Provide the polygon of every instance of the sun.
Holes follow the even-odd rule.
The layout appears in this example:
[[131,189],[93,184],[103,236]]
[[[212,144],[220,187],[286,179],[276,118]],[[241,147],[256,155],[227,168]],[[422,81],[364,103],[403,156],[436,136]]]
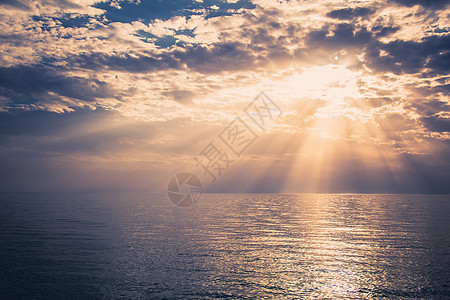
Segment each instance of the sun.
[[338,65],[326,65],[324,66],[317,66],[309,68],[302,68],[301,73],[294,74],[294,75],[286,79],[287,90],[288,88],[292,94],[301,95],[304,97],[319,99],[327,101],[330,105],[342,103],[346,97],[354,98],[359,96],[358,84],[357,86],[359,76],[361,76],[360,72],[351,71],[344,66]]

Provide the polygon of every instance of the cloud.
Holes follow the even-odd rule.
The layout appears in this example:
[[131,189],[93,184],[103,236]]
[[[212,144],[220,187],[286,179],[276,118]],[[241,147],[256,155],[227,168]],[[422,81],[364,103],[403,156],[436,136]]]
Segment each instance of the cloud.
[[[281,190],[284,182],[278,181],[299,156],[308,155],[307,165],[313,169],[321,145],[330,145],[323,160],[330,164],[324,174],[337,174],[331,168],[343,170],[350,177],[357,174],[359,187],[371,188],[366,179],[371,175],[360,167],[364,162],[345,149],[363,149],[374,164],[368,163],[379,181],[387,176],[382,161],[389,155],[391,167],[403,175],[413,170],[409,162],[428,175],[434,167],[430,157],[434,155],[441,159],[448,148],[449,43],[446,1],[389,1],[384,3],[348,1],[221,1],[93,1],[52,0],[38,3],[33,1],[7,2],[0,3],[0,112],[3,162],[12,157],[17,168],[28,155],[38,162],[33,170],[37,172],[47,163],[56,168],[48,171],[58,175],[58,164],[64,165],[64,173],[73,168],[86,177],[90,170],[114,181],[130,169],[145,173],[137,162],[143,156],[148,166],[164,165],[167,156],[187,158],[198,143],[198,138],[208,139],[211,129],[224,124],[262,89],[277,100],[286,112],[285,118],[277,124],[274,142],[264,140],[259,150],[254,150],[238,171],[250,169],[262,161],[278,164],[277,175],[255,180],[255,190],[264,190],[263,186]],[[114,180],[98,170],[109,168],[113,164],[118,177]],[[96,165],[80,171],[71,161]],[[302,134],[301,143],[291,141],[295,132]],[[22,151],[16,157],[8,148]],[[342,157],[343,163],[333,161],[332,157]],[[352,186],[351,180],[342,180],[342,184]],[[127,187],[136,186],[129,180]],[[274,152],[263,152],[268,147]]]
[[258,62],[258,57],[249,49],[243,44],[237,42],[233,43],[218,43],[211,46],[195,45],[185,45],[175,48],[173,51],[161,53],[126,53],[111,55],[100,53],[83,54],[69,57],[66,61],[71,65],[86,69],[99,71],[104,70],[122,71],[140,73],[145,73],[170,69],[182,69],[186,66],[193,71],[208,74],[215,73],[219,73],[223,71],[240,71],[244,70],[243,65],[247,69],[255,67]]
[[0,7],[2,7],[5,9],[3,13],[7,12],[11,13],[18,12],[23,13],[44,14],[52,14],[62,12],[68,13],[72,13],[85,14],[93,16],[98,15],[105,11],[95,8],[91,6],[100,1],[96,0],[82,0],[78,1],[64,0],[44,0],[39,2],[31,0],[23,0],[13,1],[7,0],[0,3]]
[[121,71],[137,73],[143,73],[171,69],[178,69],[182,67],[179,61],[172,55],[168,53],[159,54],[145,53],[125,53],[110,55],[112,54],[94,53],[82,54],[69,57],[67,60],[71,65],[90,70],[100,71],[105,70]]
[[6,1],[2,1],[2,2],[0,5],[8,7],[8,6],[11,7],[16,8],[21,10],[30,11],[32,10],[31,5],[31,1],[21,0],[4,0]]
[[365,27],[359,28],[355,28],[354,24],[346,23],[340,23],[330,28],[327,26],[321,29],[316,31],[312,31],[307,35],[306,39],[307,45],[312,47],[317,46],[322,48],[326,48],[330,50],[337,50],[365,46],[372,41],[372,33],[368,31]]
[[435,116],[429,116],[421,118],[421,120],[430,131],[437,132],[450,132],[450,119],[449,117],[445,117],[437,116],[433,115]]
[[370,8],[362,7],[357,7],[353,9],[351,8],[345,8],[331,11],[326,15],[329,17],[338,19],[343,20],[351,20],[358,17],[364,17],[374,12]]
[[65,97],[81,101],[87,104],[94,102],[99,99],[112,97],[116,94],[114,88],[102,81],[94,78],[88,78],[62,75],[58,70],[39,65],[33,66],[18,66],[6,68],[0,68],[0,95],[6,99],[8,105],[14,106],[22,103],[25,107],[27,104],[44,103],[49,100],[61,101],[64,108],[68,105],[64,101]]
[[446,7],[450,2],[449,0],[393,0],[392,2],[398,3],[402,5],[410,7],[416,5],[420,5],[424,7],[424,8],[433,9],[445,9]]
[[250,50],[243,44],[237,42],[235,43],[218,43],[211,47],[203,46],[193,46],[187,47],[185,51],[178,51],[174,53],[175,57],[179,58],[181,62],[186,64],[192,70],[204,73],[217,73],[223,71],[228,71],[248,69],[254,68],[256,63],[257,58],[251,50]]
[[182,104],[192,104],[192,100],[194,99],[196,94],[193,92],[189,90],[177,89],[172,89],[172,90],[165,92],[161,93],[164,95],[168,96],[173,99],[173,100]]
[[[402,41],[398,40],[387,43],[376,43],[366,52],[367,64],[372,68],[379,71],[390,71],[396,73],[417,73],[423,71],[428,67],[433,73],[440,74],[444,74],[448,73],[448,63],[446,59],[448,55],[447,51],[450,50],[450,36],[432,36],[423,38],[421,41]],[[385,52],[383,55],[381,51]]]

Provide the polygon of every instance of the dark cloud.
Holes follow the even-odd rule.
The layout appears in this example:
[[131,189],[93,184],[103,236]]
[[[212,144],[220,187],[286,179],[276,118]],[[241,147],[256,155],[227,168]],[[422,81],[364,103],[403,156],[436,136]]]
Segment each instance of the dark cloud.
[[80,109],[76,111],[64,114],[60,114],[46,111],[22,111],[0,112],[0,136],[33,136],[37,137],[58,135],[58,133],[66,131],[77,126],[103,118],[109,115],[114,115],[114,113],[100,109],[95,110],[85,109]]
[[430,89],[433,93],[441,93],[445,95],[449,95],[450,93],[450,84],[445,84],[447,85],[441,85],[435,86]]
[[192,101],[195,96],[195,93],[191,91],[187,90],[177,89],[172,89],[172,90],[164,92],[162,94],[171,98],[175,101],[182,104],[192,104]]
[[275,43],[276,39],[273,35],[272,36],[268,30],[268,29],[260,27],[261,28],[244,28],[243,32],[242,33],[242,37],[251,39],[250,45],[271,45]]
[[31,10],[31,1],[23,0],[3,0],[0,2],[0,6],[7,6],[12,7],[23,10],[27,11]]
[[[449,55],[447,52],[450,48],[450,36],[431,36],[423,39],[420,42],[396,40],[385,44],[379,42],[368,49],[366,53],[367,64],[372,68],[381,71],[390,71],[398,74],[403,73],[417,73],[421,71],[425,68],[430,68],[434,73],[441,74],[446,74],[449,70]],[[388,55],[382,55],[381,50],[385,51]]]
[[45,100],[49,97],[56,95],[68,97],[90,102],[94,101],[98,98],[112,97],[115,93],[114,89],[104,82],[96,79],[62,75],[58,74],[58,70],[40,65],[32,66],[16,66],[8,68],[0,68],[0,95],[8,98],[11,102],[15,103],[32,102],[40,100]]
[[401,27],[387,26],[375,26],[371,28],[371,31],[376,34],[374,35],[377,37],[382,37],[387,36],[398,31],[400,28]]
[[450,2],[449,0],[391,0],[391,2],[398,3],[405,6],[411,7],[415,5],[420,5],[425,8],[432,9],[444,9]]
[[450,77],[440,77],[442,78],[437,78],[435,81],[441,84],[443,84],[447,82],[450,82]]
[[98,53],[82,54],[68,57],[66,61],[69,65],[97,71],[106,70],[113,70],[137,73],[143,73],[169,69],[178,69],[182,67],[179,61],[169,53],[158,54],[146,53],[135,53],[132,52],[128,53],[110,54]]
[[391,98],[387,97],[368,97],[363,100],[368,104],[366,105],[368,105],[372,107],[379,107],[392,103],[393,101]]
[[430,58],[430,60],[427,64],[426,66],[434,70],[435,71],[440,74],[448,74],[450,70],[450,52],[443,53],[437,52],[437,51],[442,50],[450,50],[450,36],[448,36],[447,39],[445,47],[439,48],[435,50],[437,50]]
[[391,141],[403,141],[402,133],[411,129],[418,127],[416,121],[411,119],[406,116],[396,113],[390,114],[380,114],[374,118],[375,121],[388,139]]
[[243,44],[239,43],[217,43],[213,47],[199,46],[193,46],[187,47],[185,51],[177,51],[173,54],[184,63],[192,70],[203,73],[216,73],[224,71],[233,71],[249,69],[255,65],[256,61],[256,55]]
[[328,25],[319,30],[312,31],[308,33],[305,40],[307,48],[316,51],[322,49],[328,52],[343,49],[351,50],[352,49],[365,54],[366,61],[366,65],[375,70],[383,72],[389,71],[398,74],[406,73],[413,74],[430,70],[427,76],[433,76],[437,74],[448,74],[450,67],[450,35],[425,37],[420,41],[412,41],[396,40],[386,43],[378,41],[377,38],[386,36],[397,31],[399,28],[395,26],[378,25],[371,28],[370,31],[364,27],[357,28],[354,24],[348,23],[340,23],[332,26]]
[[70,57],[65,60],[69,65],[97,71],[104,70],[113,70],[137,73],[144,73],[170,69],[182,69],[186,67],[194,71],[208,74],[215,73],[219,73],[223,71],[235,71],[248,69],[255,66],[258,58],[245,44],[237,43],[216,43],[211,46],[195,45],[187,45],[179,47],[174,50],[160,54],[144,53],[128,53],[109,55],[100,53],[82,54]]
[[433,116],[443,111],[450,111],[450,105],[443,101],[441,101],[434,99],[429,100],[423,99],[415,99],[417,98],[410,100],[409,103],[405,103],[404,105],[406,109],[411,109],[415,111],[420,115],[425,117],[429,116]]
[[331,11],[326,15],[329,17],[342,20],[351,20],[358,17],[362,17],[367,16],[373,13],[373,10],[363,7],[359,7],[355,8],[347,8],[336,10]]
[[450,132],[450,120],[449,118],[445,118],[438,116],[427,116],[429,117],[425,117],[421,118],[421,120],[427,129],[434,132]]
[[[97,24],[89,23],[96,18],[86,15],[80,15],[67,13],[63,13],[56,16],[40,16],[42,15],[36,16],[31,16],[32,20],[38,22],[42,30],[50,31],[55,22],[63,28],[80,28],[85,27],[96,28],[100,28],[100,22]],[[103,24],[106,23],[105,20],[101,20]]]
[[[405,84],[404,87],[411,91],[414,95],[419,96],[425,97],[429,98],[431,96],[435,96],[439,93],[441,93],[444,95],[448,95],[450,92],[450,86],[449,84],[445,85],[437,85],[432,87],[430,81],[426,81],[422,83],[425,85],[418,86],[415,84]],[[419,101],[422,102],[424,101]]]
[[[15,149],[22,149],[23,151],[39,153],[43,155],[47,153],[54,153],[62,156],[68,154],[78,154],[101,155],[109,153],[117,153],[126,150],[141,150],[148,153],[156,150],[162,153],[174,151],[179,151],[193,145],[189,135],[178,136],[170,143],[160,143],[159,138],[169,136],[167,127],[183,124],[189,124],[190,120],[179,118],[171,120],[148,122],[129,117],[125,117],[117,111],[99,108],[95,110],[89,109],[81,109],[63,114],[45,111],[26,111],[0,112],[0,153],[15,153]],[[205,128],[205,124],[191,124],[192,126],[186,129],[187,132]],[[108,126],[99,126],[99,124],[108,124]]]
[[341,23],[331,28],[325,27],[320,30],[310,32],[306,38],[307,45],[311,47],[318,47],[327,48],[331,50],[335,50],[351,48],[364,46],[371,42],[373,38],[371,33],[366,28],[362,27],[358,29],[352,24],[348,23]]
[[38,2],[31,0],[3,0],[0,2],[0,6],[7,6],[12,7],[26,11],[31,11],[36,8],[41,7],[51,7],[60,9],[69,8],[73,8],[78,9],[83,7],[79,3],[73,2],[69,0],[43,0]]

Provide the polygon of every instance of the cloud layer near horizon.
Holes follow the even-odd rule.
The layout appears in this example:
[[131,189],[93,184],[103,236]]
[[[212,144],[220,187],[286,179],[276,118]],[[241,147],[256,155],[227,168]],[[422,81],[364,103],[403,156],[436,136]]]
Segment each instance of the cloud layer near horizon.
[[68,0],[30,1],[5,1],[0,6],[0,124],[2,181],[0,190],[18,190],[138,191],[163,190],[169,176],[192,166],[192,159],[263,89],[286,113],[270,132],[261,136],[218,182],[207,188],[212,191],[379,192],[449,192],[449,145],[450,133],[449,92],[450,46],[448,1],[336,1],[331,4],[325,1],[206,1],[72,1]]

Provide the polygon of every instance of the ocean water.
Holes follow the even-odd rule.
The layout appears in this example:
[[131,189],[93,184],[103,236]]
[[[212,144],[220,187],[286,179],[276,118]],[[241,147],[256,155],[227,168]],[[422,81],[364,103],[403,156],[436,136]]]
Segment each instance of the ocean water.
[[0,299],[274,299],[450,299],[450,195],[314,195],[292,194],[203,194],[197,206],[186,208],[174,207],[164,194],[0,194]]

